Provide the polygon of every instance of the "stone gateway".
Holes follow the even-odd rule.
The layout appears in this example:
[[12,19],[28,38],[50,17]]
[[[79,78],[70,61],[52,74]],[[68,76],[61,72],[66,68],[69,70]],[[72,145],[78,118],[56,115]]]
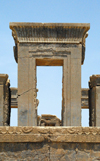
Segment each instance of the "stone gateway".
[[15,41],[14,53],[15,59],[18,64],[18,126],[37,126],[37,105],[38,107],[37,100],[37,89],[36,84],[37,80],[36,75],[36,66],[63,66],[63,76],[62,80],[63,84],[62,91],[62,126],[81,126],[81,65],[84,61],[85,51],[85,39],[87,36],[87,32],[91,26],[88,24],[79,24],[57,23],[10,23],[10,29],[11,27],[13,37]]

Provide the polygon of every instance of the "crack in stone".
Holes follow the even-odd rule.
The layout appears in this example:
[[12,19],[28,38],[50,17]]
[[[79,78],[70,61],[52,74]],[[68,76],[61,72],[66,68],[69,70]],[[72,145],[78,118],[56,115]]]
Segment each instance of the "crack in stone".
[[28,92],[33,89],[34,89],[36,88],[32,88],[20,94],[17,95],[20,96]]

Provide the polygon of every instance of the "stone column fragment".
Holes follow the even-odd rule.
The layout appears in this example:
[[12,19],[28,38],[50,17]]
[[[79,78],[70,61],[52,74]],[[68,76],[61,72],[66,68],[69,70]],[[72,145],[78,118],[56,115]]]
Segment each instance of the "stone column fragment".
[[89,125],[92,126],[100,126],[100,75],[93,75],[90,77],[89,88],[90,88],[89,91]]
[[6,126],[10,125],[10,113],[11,109],[10,105],[11,99],[10,84],[10,83],[8,79],[8,75],[6,74],[0,74],[0,126]]

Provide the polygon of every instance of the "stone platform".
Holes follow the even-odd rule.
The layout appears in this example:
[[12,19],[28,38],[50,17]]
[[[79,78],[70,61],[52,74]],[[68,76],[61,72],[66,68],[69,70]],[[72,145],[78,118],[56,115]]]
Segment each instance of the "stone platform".
[[13,161],[17,160],[18,161],[23,160],[23,161],[27,160],[32,161],[59,161],[89,161],[95,161],[100,160],[100,128],[96,127],[28,127],[22,126],[24,127],[0,127],[0,161],[4,160],[7,161]]

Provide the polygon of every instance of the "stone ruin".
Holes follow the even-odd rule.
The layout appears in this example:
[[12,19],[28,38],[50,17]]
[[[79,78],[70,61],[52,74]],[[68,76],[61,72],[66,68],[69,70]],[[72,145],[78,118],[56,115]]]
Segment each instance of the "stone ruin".
[[[65,160],[72,161],[76,160],[80,161],[95,160],[100,160],[100,91],[100,75],[91,75],[89,83],[89,88],[81,89],[81,66],[84,62],[85,54],[85,41],[88,35],[87,32],[90,28],[90,24],[78,23],[14,23],[10,23],[10,27],[15,42],[14,51],[14,55],[15,59],[18,64],[18,88],[10,88],[10,85],[7,74],[0,74],[0,148],[0,159],[3,160],[26,160],[41,160],[45,161],[50,160],[50,161],[59,160],[63,161]],[[36,72],[37,66],[63,66],[62,89],[62,99],[61,120],[54,115],[47,114],[43,114],[40,116],[38,116],[38,107],[39,101],[37,98],[37,79]],[[11,108],[18,108],[18,127],[10,127],[10,114]],[[89,127],[81,127],[81,109],[89,109]]]
[[45,24],[37,23],[10,23],[10,26],[15,43],[14,49],[14,53],[15,59],[18,64],[18,126],[37,126],[37,110],[38,106],[37,93],[37,87],[36,66],[63,66],[62,91],[62,126],[81,126],[81,65],[83,64],[85,55],[85,39],[87,36],[87,31],[90,29],[89,24],[71,24],[49,23]]

